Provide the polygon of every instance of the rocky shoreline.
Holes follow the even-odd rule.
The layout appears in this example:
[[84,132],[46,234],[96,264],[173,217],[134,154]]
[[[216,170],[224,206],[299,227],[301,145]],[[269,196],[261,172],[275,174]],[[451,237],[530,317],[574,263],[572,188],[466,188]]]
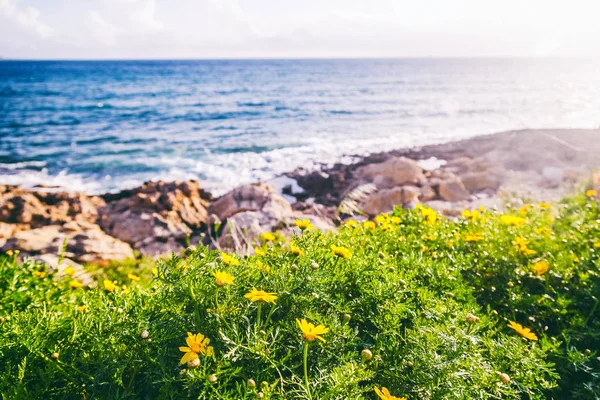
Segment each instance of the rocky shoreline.
[[286,175],[285,180],[293,183],[284,187],[281,194],[268,184],[258,183],[239,187],[218,198],[205,191],[197,181],[173,182],[148,182],[135,189],[97,196],[75,193],[25,189],[18,187],[0,185],[0,251],[20,250],[21,254],[33,256],[52,264],[66,244],[64,255],[75,262],[105,265],[112,260],[118,261],[139,256],[157,256],[179,251],[191,244],[202,243],[243,252],[252,252],[252,245],[261,233],[267,231],[291,235],[295,219],[308,219],[320,229],[332,229],[351,214],[358,213],[362,219],[392,210],[395,205],[410,207],[422,202],[449,216],[457,215],[461,210],[481,206],[502,207],[501,195],[514,193],[527,198],[550,200],[560,197],[594,169],[600,167],[600,130],[527,130],[502,133],[443,144],[371,154],[350,165],[337,164],[332,168],[315,171],[297,170]]

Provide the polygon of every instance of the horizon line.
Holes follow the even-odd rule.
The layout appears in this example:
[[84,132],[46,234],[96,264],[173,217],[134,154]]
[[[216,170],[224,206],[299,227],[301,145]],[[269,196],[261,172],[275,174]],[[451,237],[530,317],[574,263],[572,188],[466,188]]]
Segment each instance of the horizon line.
[[145,57],[137,58],[16,58],[4,57],[0,54],[0,62],[13,61],[23,61],[42,62],[46,61],[63,62],[109,61],[285,61],[338,60],[418,60],[422,59],[455,60],[481,60],[486,59],[490,60],[494,59],[503,60],[513,59],[534,60],[565,59],[600,59],[600,57],[591,55],[571,55],[527,56],[504,55],[484,56],[377,56],[344,56],[322,57],[318,56],[304,57],[184,57],[162,58]]

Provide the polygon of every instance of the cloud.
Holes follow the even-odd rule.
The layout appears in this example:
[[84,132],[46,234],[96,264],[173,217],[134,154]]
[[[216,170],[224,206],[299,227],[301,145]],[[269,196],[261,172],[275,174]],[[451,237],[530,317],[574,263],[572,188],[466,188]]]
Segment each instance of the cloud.
[[28,33],[33,33],[39,37],[46,38],[53,34],[53,30],[51,27],[40,21],[40,11],[32,6],[18,7],[16,0],[0,0],[0,21],[4,21],[2,24],[7,32],[3,35],[10,35],[10,27],[18,31]]

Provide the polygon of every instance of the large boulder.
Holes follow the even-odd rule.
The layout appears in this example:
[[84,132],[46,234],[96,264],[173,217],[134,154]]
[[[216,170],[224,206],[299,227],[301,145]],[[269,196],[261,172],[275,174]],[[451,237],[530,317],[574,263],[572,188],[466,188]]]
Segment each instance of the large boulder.
[[22,231],[18,231],[2,246],[1,251],[14,250],[20,250],[22,254],[30,256],[48,254],[61,254],[62,247],[66,240],[67,245],[65,254],[76,261],[103,265],[112,260],[118,261],[134,257],[133,251],[129,245],[106,234],[96,226],[74,230],[70,229],[64,229],[57,225],[49,225],[44,227]]
[[438,189],[438,192],[441,199],[446,201],[453,202],[469,200],[470,195],[461,180],[457,177],[440,182]]
[[363,203],[360,209],[367,214],[374,216],[383,213],[391,212],[395,206],[408,204],[410,203],[418,203],[418,198],[421,192],[418,188],[410,186],[406,186],[402,187],[397,187],[389,189],[382,189],[370,195]]
[[270,232],[279,231],[283,234],[289,236],[294,228],[296,219],[309,219],[317,229],[327,230],[333,228],[332,222],[314,215],[305,214],[293,210],[289,202],[280,195],[270,186],[263,183],[244,185],[235,189],[218,199],[210,206],[209,211],[214,217],[215,222],[223,222],[218,240],[220,247],[243,251],[247,250],[256,240],[258,236],[264,232]]
[[160,182],[149,182],[140,187],[114,195],[105,196],[108,204],[100,209],[101,216],[100,225],[107,233],[122,241],[129,243],[143,254],[154,256],[162,255],[177,251],[184,247],[186,242],[186,237],[206,226],[208,219],[207,207],[211,196],[201,189],[199,183],[195,181],[177,182]]
[[378,188],[382,189],[405,185],[412,185],[426,181],[423,171],[415,161],[404,157],[393,157],[381,163],[369,164],[361,167],[357,169],[356,174],[357,178],[364,182],[369,182],[375,184]]

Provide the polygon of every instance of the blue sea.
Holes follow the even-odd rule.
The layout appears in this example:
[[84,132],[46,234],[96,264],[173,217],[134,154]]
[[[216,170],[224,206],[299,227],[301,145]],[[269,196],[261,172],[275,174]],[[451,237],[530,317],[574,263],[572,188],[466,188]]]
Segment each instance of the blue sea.
[[506,130],[528,128],[596,128],[600,126],[600,62],[587,60],[547,59],[373,59],[365,60],[95,61],[0,61],[0,182],[30,186],[41,184],[94,193],[131,188],[147,180],[200,179],[206,188],[217,194],[243,183],[269,179],[298,167],[312,169],[338,162],[351,162],[353,155],[442,142]]

